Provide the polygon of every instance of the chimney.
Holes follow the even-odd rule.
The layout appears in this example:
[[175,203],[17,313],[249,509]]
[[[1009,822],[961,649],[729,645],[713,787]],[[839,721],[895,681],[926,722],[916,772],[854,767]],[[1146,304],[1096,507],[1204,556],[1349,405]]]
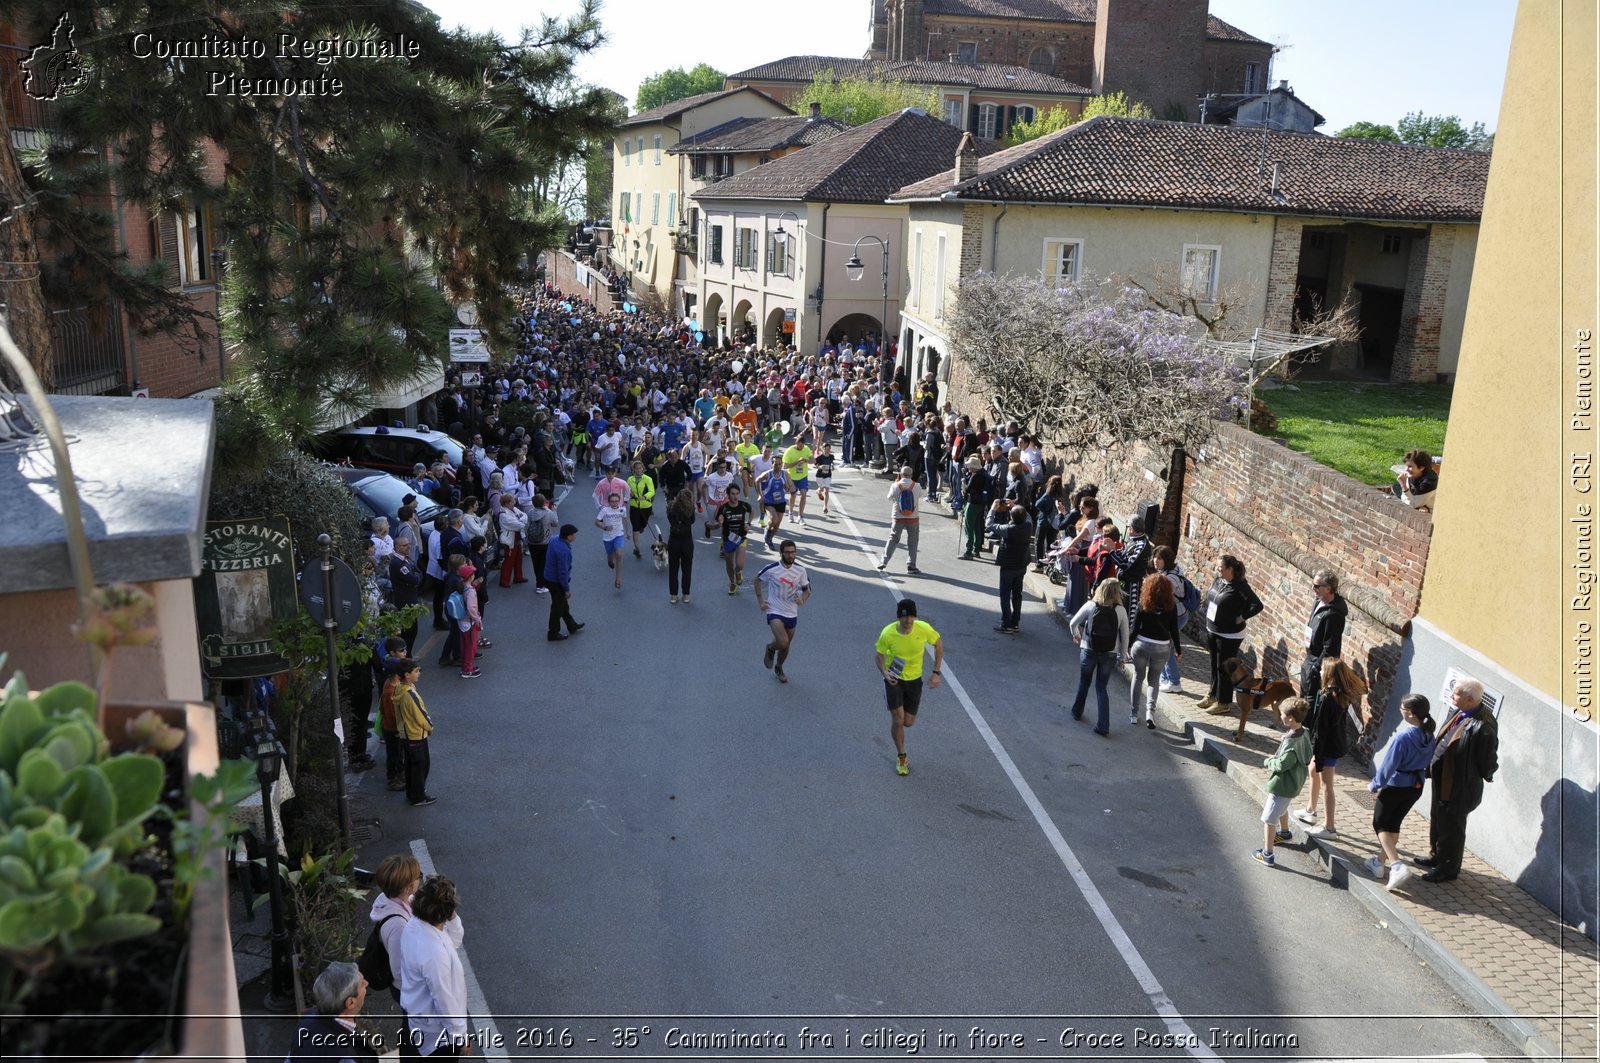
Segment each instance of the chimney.
[[963,133],[959,143],[955,163],[954,179],[953,184],[958,184],[976,175],[979,156],[976,147],[976,141],[971,132]]
[[1277,88],[1281,91],[1292,94],[1292,91],[1286,79],[1283,79],[1279,81]]
[[810,103],[810,111],[808,121],[815,122],[820,120],[822,116],[821,107],[819,102],[814,101]]

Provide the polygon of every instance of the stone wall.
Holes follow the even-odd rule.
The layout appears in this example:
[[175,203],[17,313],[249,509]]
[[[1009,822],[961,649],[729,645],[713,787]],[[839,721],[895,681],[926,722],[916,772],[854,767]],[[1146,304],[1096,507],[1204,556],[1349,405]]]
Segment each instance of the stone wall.
[[583,299],[594,304],[602,313],[615,309],[615,300],[603,277],[587,268],[583,270],[586,281],[579,278],[579,263],[569,252],[558,250],[546,255],[549,266],[548,280],[568,296]]
[[[1403,644],[1419,605],[1432,527],[1430,515],[1409,509],[1377,488],[1360,483],[1274,441],[1232,425],[1220,424],[1214,437],[1184,460],[1180,496],[1171,483],[1178,470],[1170,455],[1138,444],[1122,451],[1051,460],[1070,485],[1098,484],[1106,511],[1123,527],[1142,502],[1162,504],[1162,516],[1152,540],[1177,545],[1178,561],[1203,591],[1209,586],[1222,553],[1234,555],[1245,565],[1249,581],[1267,608],[1250,622],[1244,658],[1270,677],[1297,679],[1303,655],[1304,627],[1314,601],[1313,576],[1323,568],[1335,572],[1350,610],[1342,656],[1373,688],[1365,706],[1371,721],[1365,735],[1375,739],[1401,663]],[[952,363],[948,398],[973,415],[988,408],[974,399],[975,385],[959,359]]]

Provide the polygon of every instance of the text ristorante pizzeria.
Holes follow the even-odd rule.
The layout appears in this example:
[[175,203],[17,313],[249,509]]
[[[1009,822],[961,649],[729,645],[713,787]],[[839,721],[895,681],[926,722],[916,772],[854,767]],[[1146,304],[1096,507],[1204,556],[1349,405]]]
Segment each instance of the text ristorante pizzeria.
[[235,70],[206,70],[207,95],[261,95],[282,96],[305,95],[341,95],[345,86],[329,69],[339,60],[411,60],[421,56],[421,44],[405,34],[350,37],[338,34],[307,39],[285,31],[268,37],[231,37],[211,33],[190,38],[163,38],[143,31],[130,36],[129,47],[135,58],[160,60],[185,59],[241,59],[310,61],[322,69],[310,76],[286,76],[253,77]]

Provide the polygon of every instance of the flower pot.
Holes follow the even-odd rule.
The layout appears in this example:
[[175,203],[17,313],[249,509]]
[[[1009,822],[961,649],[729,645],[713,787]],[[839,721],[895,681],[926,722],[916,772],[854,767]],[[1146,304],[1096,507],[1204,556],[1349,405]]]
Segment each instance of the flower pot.
[[[171,1058],[246,1059],[228,916],[228,883],[222,850],[215,850],[205,857],[211,874],[196,885],[190,907],[190,928],[181,979],[182,991],[178,1028],[178,1055]],[[126,746],[127,722],[153,709],[169,726],[184,729],[185,782],[216,771],[220,765],[214,707],[199,703],[158,702],[108,704],[105,714],[105,731],[114,750]],[[201,817],[201,809],[191,804],[190,816]]]

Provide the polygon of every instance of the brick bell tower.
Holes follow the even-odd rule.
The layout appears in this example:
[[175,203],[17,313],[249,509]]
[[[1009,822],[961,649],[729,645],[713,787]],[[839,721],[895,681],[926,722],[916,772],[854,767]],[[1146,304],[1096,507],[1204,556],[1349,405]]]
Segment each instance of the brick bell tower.
[[1097,0],[1094,46],[1093,91],[1098,94],[1122,91],[1133,99],[1147,103],[1157,119],[1181,117],[1193,120],[1198,118],[1197,96],[1204,91],[1208,9],[1208,0]]

